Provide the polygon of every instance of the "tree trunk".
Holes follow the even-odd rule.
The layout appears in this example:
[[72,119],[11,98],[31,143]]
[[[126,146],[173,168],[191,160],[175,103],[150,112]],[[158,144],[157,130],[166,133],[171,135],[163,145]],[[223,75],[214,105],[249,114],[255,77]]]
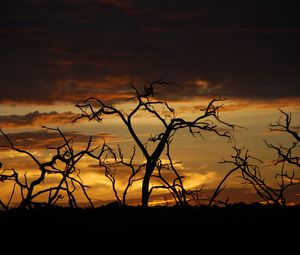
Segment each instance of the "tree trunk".
[[149,198],[149,189],[150,179],[152,174],[155,167],[156,166],[152,164],[148,164],[150,165],[147,165],[145,174],[143,179],[142,186],[142,205],[143,207],[147,207],[148,206]]
[[143,180],[142,187],[142,207],[146,207],[148,206],[149,196],[149,185],[150,179],[146,174]]
[[163,136],[156,148],[150,157],[150,158],[147,159],[147,163],[146,170],[143,180],[142,187],[142,204],[143,208],[148,206],[149,196],[149,185],[151,176],[156,166],[156,164],[164,149],[167,141],[169,137],[172,130],[172,126],[170,125],[166,130],[166,131]]

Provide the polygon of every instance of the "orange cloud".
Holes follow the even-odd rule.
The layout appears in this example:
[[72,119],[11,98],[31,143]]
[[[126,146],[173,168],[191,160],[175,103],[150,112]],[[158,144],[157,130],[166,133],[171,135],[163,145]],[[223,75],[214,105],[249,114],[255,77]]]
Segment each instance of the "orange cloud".
[[118,75],[116,76],[107,76],[102,79],[86,80],[62,80],[58,82],[57,88],[53,91],[51,96],[53,99],[53,101],[63,101],[76,102],[84,100],[89,97],[96,97],[104,101],[108,102],[112,102],[121,101],[133,96],[133,91],[130,86],[133,80],[138,84],[141,79],[138,77],[133,77],[129,75]]
[[[285,98],[273,100],[248,100],[240,98],[235,98],[231,99],[223,100],[223,106],[220,110],[221,112],[244,111],[255,110],[282,109],[291,108],[296,110],[300,110],[299,102],[300,98]],[[208,102],[212,99],[206,96],[202,97],[199,96],[197,100],[195,99],[188,101],[184,104],[185,101],[180,100],[182,105],[179,108],[180,111],[185,112],[193,112],[197,110],[205,108],[207,104],[203,103],[204,104],[197,104],[197,102],[200,98],[204,102]]]

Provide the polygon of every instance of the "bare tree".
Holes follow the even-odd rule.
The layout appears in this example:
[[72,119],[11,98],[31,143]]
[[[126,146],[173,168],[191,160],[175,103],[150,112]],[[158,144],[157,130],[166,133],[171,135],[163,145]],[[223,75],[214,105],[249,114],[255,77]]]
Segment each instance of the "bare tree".
[[187,191],[187,195],[189,195],[190,196],[192,201],[194,202],[196,206],[202,206],[207,199],[205,198],[203,198],[203,192],[205,185],[201,185],[201,187],[197,187],[189,190]]
[[251,185],[259,196],[268,204],[285,205],[286,201],[285,194],[286,190],[291,186],[299,183],[295,175],[295,170],[290,171],[286,170],[286,165],[295,166],[299,171],[299,158],[296,153],[296,149],[299,148],[299,143],[300,137],[297,131],[292,129],[291,124],[292,119],[291,115],[281,110],[280,111],[283,115],[276,123],[270,125],[270,132],[282,132],[291,136],[294,140],[290,146],[286,147],[280,144],[276,145],[264,141],[268,148],[275,150],[277,154],[277,158],[273,163],[274,167],[280,166],[280,171],[275,174],[276,186],[269,184],[263,176],[260,168],[257,163],[263,163],[263,161],[250,155],[247,149],[234,147],[235,153],[231,156],[231,160],[225,160],[219,163],[228,163],[234,165],[234,166],[222,179],[215,190],[210,199],[209,205],[215,202],[217,197],[225,187],[226,180],[235,172],[240,171],[244,183]]
[[275,173],[275,179],[278,180],[276,185],[269,184],[266,179],[262,176],[262,172],[260,168],[256,163],[252,163],[253,160],[257,162],[262,162],[262,161],[250,155],[248,151],[245,148],[239,149],[234,146],[235,154],[231,156],[233,160],[225,160],[221,163],[226,163],[233,164],[234,168],[227,174],[220,184],[223,183],[226,178],[235,171],[240,170],[242,179],[244,183],[252,186],[255,190],[258,195],[268,204],[285,205],[286,201],[284,194],[288,187],[296,184],[294,172],[290,174],[286,171],[284,171],[284,163],[282,166],[280,173]]
[[[156,168],[156,173],[155,173],[151,176],[155,178],[160,182],[160,185],[156,185],[151,187],[149,192],[149,196],[151,194],[154,189],[166,189],[170,192],[173,197],[176,204],[181,206],[185,206],[188,205],[187,196],[187,191],[184,187],[183,180],[184,176],[180,175],[178,171],[175,166],[181,162],[173,162],[173,161],[170,154],[170,144],[172,140],[169,140],[166,144],[166,154],[168,161],[167,163],[163,163],[162,160],[158,160]],[[174,177],[170,181],[170,176],[166,177],[165,178],[164,173],[168,173],[168,174],[172,173]]]
[[[141,178],[136,178],[139,172],[144,168],[146,164],[135,165],[134,160],[136,153],[136,149],[137,148],[133,147],[133,152],[131,156],[126,160],[119,145],[117,151],[116,151],[104,142],[104,143],[101,147],[100,151],[96,155],[96,150],[88,153],[92,158],[98,159],[99,167],[104,169],[105,176],[110,180],[115,197],[119,205],[124,206],[126,205],[126,198],[128,190],[131,188],[134,182],[141,180]],[[127,168],[130,172],[126,185],[122,193],[121,198],[116,186],[116,177],[118,170],[123,167]]]
[[283,114],[283,118],[281,117],[275,124],[271,124],[270,127],[270,131],[273,132],[283,132],[289,135],[293,138],[293,140],[292,144],[288,147],[284,147],[284,146],[280,144],[278,145],[274,145],[265,141],[266,145],[270,148],[275,150],[278,156],[278,157],[275,164],[285,163],[285,162],[294,166],[299,169],[300,167],[299,156],[297,156],[297,148],[300,148],[299,144],[300,140],[299,132],[295,130],[291,127],[292,116],[291,113],[287,113],[283,111],[280,108],[280,112]]
[[[126,205],[126,197],[129,190],[135,182],[140,181],[143,179],[140,174],[141,170],[145,169],[147,163],[142,163],[138,164],[134,162],[136,154],[136,148],[134,145],[132,154],[126,160],[120,146],[115,150],[104,142],[97,154],[95,150],[88,153],[91,157],[97,159],[100,168],[104,169],[105,176],[108,178],[111,183],[115,197],[119,205],[124,206]],[[160,185],[151,186],[149,193],[151,194],[154,189],[167,189],[173,197],[176,204],[181,205],[187,205],[186,192],[182,180],[184,177],[180,175],[175,167],[178,162],[173,162],[170,155],[170,141],[166,145],[167,150],[166,155],[168,159],[168,163],[163,163],[161,159],[157,161],[156,170],[151,176],[161,183]],[[118,191],[117,184],[117,176],[122,170],[124,174],[125,168],[130,171],[129,172],[126,185],[122,192]],[[173,174],[174,179],[170,181],[170,174]],[[165,177],[164,173],[168,173],[168,177]]]
[[[206,107],[196,118],[190,121],[176,116],[175,110],[169,106],[167,102],[162,100],[158,100],[155,96],[155,87],[159,85],[170,86],[177,86],[176,84],[160,80],[151,82],[147,82],[142,90],[140,90],[132,84],[131,86],[134,92],[134,96],[126,100],[135,102],[134,108],[127,113],[120,109],[112,105],[108,104],[97,98],[91,97],[85,100],[82,104],[76,105],[81,111],[81,116],[75,119],[87,118],[89,120],[94,120],[101,122],[106,115],[114,115],[121,119],[137,146],[144,156],[146,163],[142,183],[142,206],[147,206],[150,194],[149,186],[150,180],[163,152],[171,137],[175,135],[176,131],[183,129],[187,129],[193,136],[200,135],[204,132],[211,132],[223,137],[232,138],[234,125],[227,123],[220,119],[219,115],[219,111],[222,106],[223,99],[220,98],[211,100]],[[154,116],[162,125],[164,131],[154,136],[152,140],[156,147],[151,152],[143,142],[134,128],[132,120],[140,111],[145,111]]]
[[[208,205],[209,206],[210,206],[214,203],[220,203],[220,201],[215,199],[217,198],[217,196],[224,190],[226,186],[225,185],[226,180],[236,171],[241,169],[241,165],[236,163],[238,162],[238,160],[233,162],[234,161],[227,161],[223,160],[225,161],[220,163],[232,163],[236,166],[230,170],[221,180],[214,191],[209,200]],[[236,154],[235,156],[232,156],[232,158],[236,159],[240,156],[239,155],[241,152],[241,150],[234,147]],[[223,204],[227,205],[228,203],[228,197],[227,199]],[[236,156],[237,158],[235,158]]]
[[[93,208],[93,204],[86,191],[87,186],[84,185],[80,177],[80,169],[76,166],[81,159],[90,151],[91,141],[91,137],[89,140],[85,149],[76,153],[73,148],[72,143],[73,138],[67,138],[59,128],[54,128],[42,127],[48,130],[59,132],[58,133],[62,139],[62,143],[60,146],[50,147],[48,149],[57,153],[48,161],[42,162],[32,153],[26,150],[18,148],[4,131],[0,129],[1,134],[7,140],[7,145],[3,145],[0,147],[9,149],[28,156],[35,164],[39,171],[36,178],[31,181],[28,180],[26,172],[23,178],[19,178],[19,172],[14,169],[4,169],[0,175],[0,182],[9,181],[13,181],[14,183],[10,199],[6,204],[1,200],[1,204],[4,209],[8,209],[13,196],[14,195],[16,186],[20,188],[21,201],[18,207],[31,209],[34,205],[41,205],[52,206],[56,204],[58,200],[64,198],[63,193],[66,193],[70,207],[77,207],[77,203],[73,192],[78,189],[78,185]],[[41,189],[40,188],[40,184],[46,181],[46,176],[54,174],[60,176],[57,186]],[[38,201],[38,197],[48,194],[48,198],[47,202]]]

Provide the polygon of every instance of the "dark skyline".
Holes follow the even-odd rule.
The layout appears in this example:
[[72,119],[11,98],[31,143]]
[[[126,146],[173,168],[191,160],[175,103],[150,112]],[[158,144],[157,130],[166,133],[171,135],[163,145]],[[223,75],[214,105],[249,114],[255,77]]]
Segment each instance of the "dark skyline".
[[1,91],[0,102],[27,103],[27,102],[52,103],[57,100],[74,102],[90,95],[105,95],[109,98],[121,97],[130,82],[142,84],[146,81],[162,78],[183,84],[185,89],[180,94],[176,92],[168,97],[187,100],[192,96],[206,95],[255,100],[271,100],[299,97],[300,63],[300,18],[294,1],[140,1],[96,0],[77,1],[73,0],[47,1],[29,0],[25,1],[5,0],[0,3],[1,64],[0,85]]

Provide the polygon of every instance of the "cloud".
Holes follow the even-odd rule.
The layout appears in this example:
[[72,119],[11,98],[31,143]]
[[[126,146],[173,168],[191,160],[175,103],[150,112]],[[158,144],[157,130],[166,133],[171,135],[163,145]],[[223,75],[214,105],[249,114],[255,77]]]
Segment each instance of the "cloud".
[[[40,149],[44,150],[48,147],[58,146],[64,143],[63,139],[58,132],[53,132],[46,130],[38,130],[40,131],[28,132],[23,132],[13,133],[7,134],[9,138],[16,147],[27,150],[40,150]],[[77,149],[83,147],[85,148],[89,139],[89,136],[82,134],[74,132],[63,132],[66,138],[73,138],[74,144]],[[99,133],[93,137],[93,141],[96,143],[99,141],[103,142],[102,138],[109,139],[113,139],[117,138],[106,133]],[[0,136],[0,145],[5,145],[8,143],[3,136]]]
[[97,97],[107,103],[113,101],[123,101],[132,96],[133,89],[132,91],[131,85],[132,81],[140,81],[140,77],[132,77],[127,75],[123,75],[117,76],[107,76],[102,79],[92,80],[68,80],[60,81],[56,91],[55,90],[53,94],[53,98],[59,98],[60,101],[77,102],[82,101],[90,97]]
[[113,6],[117,8],[122,10],[129,11],[129,12],[133,10],[131,9],[134,9],[134,1],[130,0],[128,1],[116,0],[98,0],[99,3],[101,3]]
[[74,102],[92,94],[118,100],[124,89],[124,81],[138,82],[162,78],[183,84],[184,88],[183,92],[170,90],[162,93],[166,99],[187,100],[197,97],[208,96],[220,96],[253,100],[273,100],[300,97],[299,85],[300,81],[298,60],[300,56],[298,35],[300,27],[296,5],[266,1],[235,1],[231,0],[218,4],[194,0],[187,3],[179,1],[125,1],[113,0],[83,1],[71,0],[51,1],[26,0],[28,1],[9,1],[1,6],[1,43],[0,98],[0,103],[30,103],[49,104],[59,101]]
[[40,126],[50,124],[64,124],[72,122],[77,116],[77,115],[71,112],[67,112],[61,113],[55,112],[55,111],[47,113],[40,113],[39,111],[35,111],[24,115],[0,115],[0,127],[3,128],[14,128],[21,127],[36,126]]
[[[223,106],[220,111],[223,112],[246,111],[250,109],[263,110],[267,110],[282,109],[291,108],[295,110],[300,109],[299,104],[299,97],[291,98],[281,98],[272,100],[260,99],[247,99],[239,97],[240,98],[228,99],[223,101]],[[194,102],[189,105],[179,107],[179,110],[184,112],[197,111],[206,107],[206,104],[197,104],[195,99]],[[211,100],[208,98],[204,98],[209,102]]]

